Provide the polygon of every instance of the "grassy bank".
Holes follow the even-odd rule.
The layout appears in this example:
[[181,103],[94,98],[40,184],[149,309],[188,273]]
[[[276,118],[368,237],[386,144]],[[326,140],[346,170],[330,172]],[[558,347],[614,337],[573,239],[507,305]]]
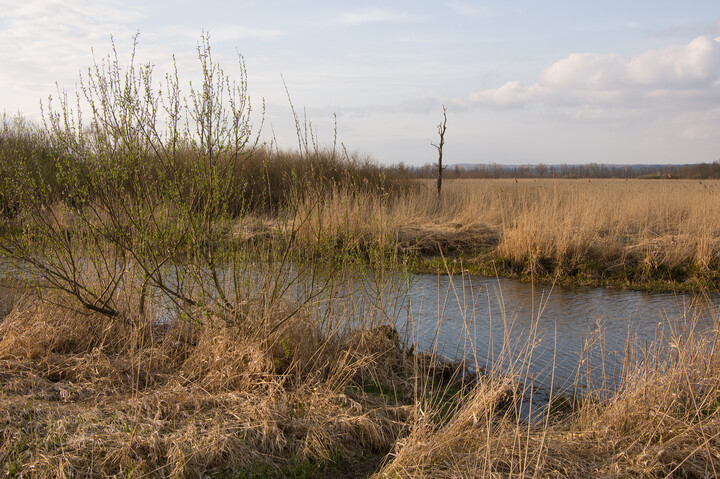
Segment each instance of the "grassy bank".
[[402,190],[381,195],[370,192],[362,193],[346,188],[330,188],[311,196],[320,198],[311,221],[303,226],[303,236],[312,238],[320,227],[328,232],[332,242],[360,253],[378,247],[403,254],[414,271],[445,274],[445,258],[459,271],[490,276],[500,275],[573,285],[600,286],[663,291],[717,291],[720,278],[720,222],[712,212],[720,208],[720,181],[660,180],[452,180],[445,182],[442,199],[438,200],[432,182],[417,181]]
[[369,461],[371,472],[405,430],[414,410],[410,404],[413,363],[388,329],[369,327],[353,334],[322,330],[309,313],[297,313],[279,328],[274,328],[288,312],[283,307],[252,310],[242,321],[210,317],[201,325],[177,316],[160,325],[145,317],[132,313],[115,318],[77,313],[59,298],[56,306],[24,299],[0,324],[1,415],[4,426],[0,435],[0,463],[3,475],[23,477],[195,477],[209,475],[220,477],[311,477],[323,473],[342,473]]
[[629,346],[622,383],[616,392],[581,389],[549,392],[551,408],[536,414],[533,421],[521,418],[515,411],[534,394],[523,386],[534,343],[497,358],[497,365],[478,376],[463,374],[463,368],[407,348],[383,318],[369,315],[370,305],[389,300],[394,293],[370,287],[349,299],[345,290],[324,294],[325,309],[313,303],[298,309],[291,299],[268,305],[259,296],[249,297],[244,310],[233,316],[199,316],[200,322],[164,312],[162,324],[154,320],[156,308],[139,315],[137,287],[122,291],[121,314],[113,317],[80,311],[63,295],[47,296],[42,303],[30,294],[17,300],[14,308],[0,323],[0,421],[0,468],[9,477],[366,477],[382,477],[707,477],[717,475],[720,464],[720,359],[717,336],[694,336],[691,318],[685,318],[659,343]]
[[463,260],[464,266],[472,272],[498,274],[576,284],[647,289],[716,290],[720,263],[720,222],[712,212],[720,208],[720,182],[714,181],[663,180],[457,180],[446,182],[442,200],[437,202],[429,182],[421,193],[414,192],[393,202],[390,210],[399,240],[419,252],[419,269],[436,270],[437,261],[433,261],[441,248],[447,257]]

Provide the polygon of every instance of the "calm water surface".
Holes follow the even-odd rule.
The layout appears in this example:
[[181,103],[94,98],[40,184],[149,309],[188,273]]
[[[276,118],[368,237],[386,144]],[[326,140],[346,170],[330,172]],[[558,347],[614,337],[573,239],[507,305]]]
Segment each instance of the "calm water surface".
[[596,288],[571,288],[532,285],[515,280],[476,277],[466,278],[429,275],[419,275],[411,278],[407,292],[407,306],[413,325],[408,328],[410,340],[425,350],[435,348],[446,357],[466,360],[488,368],[504,360],[501,367],[507,367],[508,358],[524,357],[523,368],[527,375],[548,386],[552,377],[555,384],[562,387],[572,384],[580,372],[591,370],[599,382],[604,375],[606,383],[617,384],[622,373],[622,362],[628,344],[644,345],[667,341],[693,324],[696,334],[712,335],[717,331],[720,314],[720,300],[719,296],[705,297],[667,293],[653,293]]

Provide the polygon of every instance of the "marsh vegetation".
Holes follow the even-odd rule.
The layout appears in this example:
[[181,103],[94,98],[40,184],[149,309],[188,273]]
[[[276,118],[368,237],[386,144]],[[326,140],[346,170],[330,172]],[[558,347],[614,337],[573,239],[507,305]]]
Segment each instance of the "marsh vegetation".
[[[620,385],[607,392],[582,387],[593,368],[577,368],[578,387],[549,391],[545,408],[527,417],[520,413],[534,391],[526,380],[536,345],[536,328],[504,347],[489,364],[469,345],[463,362],[453,362],[413,344],[413,310],[392,306],[406,291],[408,272],[426,269],[462,274],[471,271],[577,283],[715,290],[718,268],[717,182],[446,180],[439,200],[431,184],[410,180],[334,146],[321,147],[297,116],[298,150],[288,151],[261,142],[253,125],[242,58],[235,81],[214,62],[209,42],[203,37],[197,49],[201,84],[184,85],[175,71],[156,84],[152,65],[125,64],[112,55],[91,68],[74,98],[62,94],[46,106],[42,130],[18,119],[5,119],[0,140],[0,251],[12,302],[0,323],[0,465],[4,475],[24,477],[228,477],[377,475],[381,477],[536,476],[587,477],[704,477],[716,475],[720,462],[720,360],[717,331],[695,330],[695,317],[682,317],[659,341],[628,340]],[[465,309],[463,335],[481,327]]]

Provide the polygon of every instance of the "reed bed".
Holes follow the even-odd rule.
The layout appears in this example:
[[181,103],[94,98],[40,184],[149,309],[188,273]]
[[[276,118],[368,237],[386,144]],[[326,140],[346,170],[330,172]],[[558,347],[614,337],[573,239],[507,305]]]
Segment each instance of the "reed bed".
[[647,262],[673,265],[688,261],[707,267],[718,262],[720,219],[711,213],[720,206],[720,182],[707,180],[455,180],[446,182],[442,200],[438,202],[428,184],[421,194],[408,195],[393,205],[392,214],[402,228],[455,230],[459,235],[463,230],[487,228],[495,233],[495,245],[501,254],[518,260],[530,255],[570,261],[578,260],[594,253],[618,259],[638,254]]
[[[534,421],[521,421],[506,406],[508,390],[517,392],[517,384],[522,384],[521,376],[513,378],[513,371],[487,380],[463,398],[458,408],[448,421],[438,421],[437,416],[427,415],[414,422],[412,432],[399,442],[379,477],[598,477],[693,477],[717,477],[720,466],[720,355],[718,351],[718,330],[712,336],[695,336],[692,318],[682,318],[668,336],[650,346],[637,344],[630,345],[625,364],[626,370],[620,390],[609,395],[597,395],[597,390],[574,396],[551,393],[548,408]],[[522,366],[514,371],[520,375]]]
[[458,180],[446,181],[442,199],[438,200],[430,182],[425,182],[422,189],[396,198],[388,207],[395,234],[403,243],[430,255],[437,254],[438,249],[463,253],[469,264],[473,258],[495,258],[500,265],[505,261],[521,272],[554,275],[572,275],[584,267],[591,275],[622,277],[636,282],[661,276],[670,283],[687,281],[695,275],[716,275],[720,264],[720,220],[714,213],[720,206],[720,182],[709,180]]
[[450,180],[445,182],[442,197],[438,198],[431,181],[416,180],[400,190],[388,191],[381,189],[361,191],[344,185],[309,187],[302,211],[313,210],[313,219],[303,223],[302,238],[316,237],[318,229],[327,228],[329,243],[363,252],[378,246],[385,251],[402,251],[406,257],[419,259],[419,270],[445,273],[440,256],[461,259],[470,272],[489,275],[499,274],[579,284],[647,289],[715,290],[720,272],[720,219],[712,213],[720,208],[720,182],[713,180],[500,180]]

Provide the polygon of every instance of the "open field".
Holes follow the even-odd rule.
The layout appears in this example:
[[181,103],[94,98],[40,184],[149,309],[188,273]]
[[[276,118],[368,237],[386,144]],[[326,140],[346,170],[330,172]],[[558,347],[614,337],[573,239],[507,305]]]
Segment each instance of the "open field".
[[314,224],[324,223],[342,243],[353,242],[361,249],[364,243],[377,242],[390,249],[398,247],[417,258],[415,269],[445,273],[440,256],[463,261],[463,267],[471,272],[493,276],[497,274],[574,284],[668,290],[717,290],[720,267],[720,218],[713,212],[720,211],[720,182],[715,180],[455,180],[445,181],[442,198],[438,201],[433,182],[420,180],[404,191],[379,198],[371,193],[361,195],[349,190],[335,190],[324,195]]
[[720,207],[720,181],[645,180],[459,180],[446,183],[441,207],[434,206],[431,190],[419,198],[411,196],[399,203],[393,213],[401,236],[410,242],[415,229],[421,245],[432,246],[432,241],[463,252],[470,261],[485,248],[490,255],[504,260],[525,275],[529,273],[549,277],[557,275],[592,284],[609,283],[623,285],[662,283],[686,283],[690,288],[695,279],[703,286],[716,280],[720,261],[720,220],[715,213]]

